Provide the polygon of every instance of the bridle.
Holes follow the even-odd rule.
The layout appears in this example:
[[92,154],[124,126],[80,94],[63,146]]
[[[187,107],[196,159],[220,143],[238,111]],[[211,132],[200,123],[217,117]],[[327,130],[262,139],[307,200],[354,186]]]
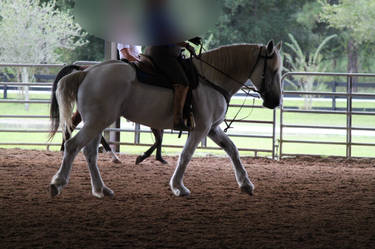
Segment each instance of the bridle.
[[[220,69],[209,63],[201,59],[202,43],[201,48],[199,55],[195,57],[200,61],[204,63],[222,74],[228,78],[242,86],[241,91],[242,89],[247,96],[258,97],[260,96],[254,96],[250,94],[250,91],[256,92],[262,97],[264,97],[268,91],[266,85],[265,76],[267,65],[268,60],[274,57],[275,52],[270,55],[262,55],[262,47],[260,47],[257,58],[256,62],[251,70],[248,78],[250,79],[256,68],[261,59],[264,59],[264,65],[262,75],[262,81],[260,89],[248,86],[224,72]],[[227,109],[229,106],[230,97],[226,91],[208,80],[208,79],[201,75],[198,75],[205,81],[222,94],[226,100],[227,104]],[[224,130],[224,132],[227,132],[229,128],[232,128],[231,125],[234,121],[244,105],[245,100],[240,109],[232,120],[228,123],[224,120],[227,127]],[[242,88],[245,88],[249,91],[246,91]]]
[[262,55],[262,48],[264,47],[261,47],[258,54],[257,59],[251,71],[250,72],[249,77],[250,79],[252,75],[257,67],[257,66],[261,59],[264,59],[264,65],[262,73],[262,80],[260,88],[255,90],[255,92],[259,93],[262,97],[264,97],[267,91],[266,82],[265,83],[266,78],[265,76],[267,65],[268,60],[273,58],[275,54],[275,52],[272,53],[272,55]]
[[[248,78],[251,78],[251,76],[254,72],[257,67],[257,66],[261,59],[264,59],[264,65],[262,75],[262,81],[261,85],[259,89],[252,87],[248,86],[245,84],[234,78],[225,72],[211,64],[203,60],[202,60],[200,55],[196,56],[195,57],[200,61],[214,69],[218,72],[235,82],[242,86],[243,88],[247,89],[249,92],[248,92],[242,89],[245,93],[247,95],[254,97],[254,96],[249,93],[250,91],[256,92],[257,93],[263,97],[264,97],[267,91],[265,79],[265,74],[267,66],[267,62],[268,60],[273,58],[275,53],[272,53],[272,55],[262,55],[262,48],[264,47],[260,47],[258,54],[257,59],[251,71]],[[204,77],[200,75],[200,77],[204,78],[207,81]]]

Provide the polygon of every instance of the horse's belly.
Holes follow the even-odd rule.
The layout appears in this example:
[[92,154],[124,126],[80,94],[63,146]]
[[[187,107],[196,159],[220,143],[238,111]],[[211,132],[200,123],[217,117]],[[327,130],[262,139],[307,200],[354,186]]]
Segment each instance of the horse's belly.
[[163,88],[150,86],[142,83],[137,82],[133,82],[131,87],[124,102],[122,110],[123,110],[122,116],[131,121],[154,128],[165,129],[172,128],[173,124],[173,94],[172,90]]

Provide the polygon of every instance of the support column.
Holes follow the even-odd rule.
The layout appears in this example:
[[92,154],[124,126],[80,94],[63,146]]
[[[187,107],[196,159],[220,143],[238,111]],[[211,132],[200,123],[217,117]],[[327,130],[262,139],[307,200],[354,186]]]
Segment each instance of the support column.
[[[108,41],[105,41],[105,48],[104,57],[105,61],[108,60],[116,60],[117,58],[117,43],[112,42]],[[120,132],[118,131],[106,131],[105,133],[104,131],[104,136],[107,141],[112,142],[119,143],[120,141]],[[108,127],[110,128],[118,128],[119,130],[121,122],[119,117],[113,124]],[[120,145],[116,144],[110,144],[111,148],[116,152],[120,152]]]

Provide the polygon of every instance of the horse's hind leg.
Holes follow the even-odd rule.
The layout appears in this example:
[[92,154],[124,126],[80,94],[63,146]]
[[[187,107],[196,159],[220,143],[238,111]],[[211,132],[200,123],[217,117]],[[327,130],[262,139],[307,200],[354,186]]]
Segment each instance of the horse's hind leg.
[[169,164],[162,158],[161,153],[161,148],[162,142],[163,132],[162,128],[161,130],[152,128],[151,129],[155,137],[155,143],[142,155],[137,157],[136,161],[136,165],[137,165],[143,161],[151,155],[155,149],[157,149],[156,156],[156,160],[157,160],[164,164]]
[[154,143],[157,145],[156,150],[156,160],[157,160],[164,164],[168,164],[168,162],[164,160],[161,154],[162,143],[163,135],[163,129],[152,129],[152,131],[155,137],[156,142]]
[[110,152],[112,157],[112,162],[117,163],[121,163],[121,162],[117,156],[112,150],[111,148],[103,136],[101,136],[101,138],[100,142],[103,146],[106,151],[106,152]]
[[68,183],[73,161],[78,153],[93,137],[97,137],[101,130],[100,129],[90,128],[84,126],[74,137],[70,139],[65,142],[65,147],[63,160],[61,165],[59,169],[52,179],[50,185],[50,192],[51,196],[55,196],[61,193],[62,188]]
[[101,177],[97,164],[97,160],[98,148],[99,142],[102,136],[100,135],[99,135],[91,141],[84,147],[83,152],[86,158],[88,165],[90,173],[92,189],[92,193],[95,197],[102,198],[105,196],[113,196],[114,194],[112,190],[106,186],[105,185]]
[[144,151],[144,154],[137,157],[136,162],[135,164],[137,165],[141,163],[143,161],[150,156],[157,146],[157,145],[156,141],[145,153]]
[[209,133],[209,137],[218,145],[225,150],[231,159],[233,166],[235,174],[236,179],[238,184],[241,189],[241,191],[251,195],[253,194],[254,186],[250,180],[247,173],[240,160],[240,157],[237,148],[227,135],[223,131],[220,127],[217,126],[211,129]]
[[65,141],[69,139],[71,136],[71,134],[73,131],[78,125],[82,120],[80,113],[77,111],[73,114],[72,119],[72,127],[70,127],[70,132],[67,130],[63,131],[65,132],[65,140],[63,135],[63,139],[62,144],[60,150],[60,151],[64,151],[64,147]]

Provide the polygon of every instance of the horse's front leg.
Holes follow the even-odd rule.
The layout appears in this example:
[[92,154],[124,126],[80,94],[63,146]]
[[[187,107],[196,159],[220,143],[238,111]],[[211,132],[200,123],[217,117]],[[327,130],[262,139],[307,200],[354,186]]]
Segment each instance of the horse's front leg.
[[172,177],[169,184],[172,191],[174,195],[179,196],[186,196],[190,194],[190,190],[184,186],[183,181],[183,177],[188,164],[192,157],[196,148],[201,141],[203,137],[207,135],[208,131],[197,131],[193,130],[189,135],[186,142],[182,152],[179,157],[176,168]]
[[231,159],[232,163],[234,167],[235,176],[238,184],[242,192],[252,195],[254,190],[254,185],[250,180],[246,171],[241,162],[239,154],[237,148],[227,135],[219,126],[215,126],[217,127],[212,128],[209,133],[209,137],[218,145],[225,150]]

